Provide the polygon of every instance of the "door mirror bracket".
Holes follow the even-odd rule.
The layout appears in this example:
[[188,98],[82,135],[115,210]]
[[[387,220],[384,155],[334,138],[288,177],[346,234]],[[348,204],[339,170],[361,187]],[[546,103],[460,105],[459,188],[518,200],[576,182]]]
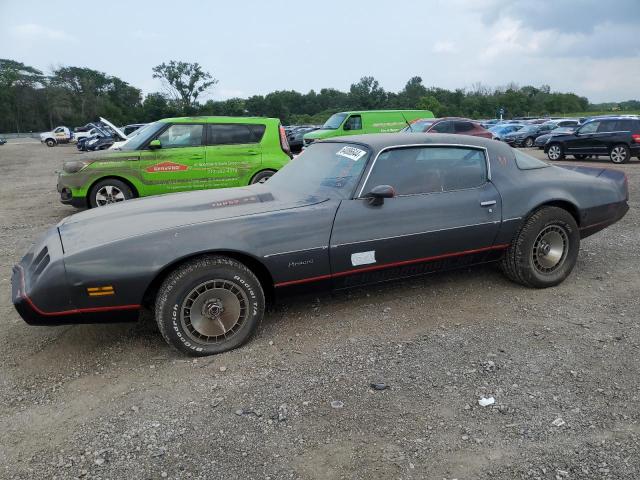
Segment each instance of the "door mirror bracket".
[[160,140],[156,139],[154,139],[148,144],[148,148],[152,150],[162,148],[162,146]]
[[385,198],[391,198],[395,197],[395,190],[392,186],[388,185],[378,185],[363,197],[367,198],[368,204],[372,206],[379,206],[383,204]]

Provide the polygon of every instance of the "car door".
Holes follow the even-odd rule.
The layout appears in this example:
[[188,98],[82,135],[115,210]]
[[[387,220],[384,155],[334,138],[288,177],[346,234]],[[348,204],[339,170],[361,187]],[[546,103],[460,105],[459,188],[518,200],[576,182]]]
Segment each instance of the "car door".
[[145,187],[145,194],[151,195],[189,190],[197,188],[197,183],[201,178],[206,167],[203,141],[204,125],[200,123],[179,123],[171,124],[165,129],[157,134],[153,140],[159,140],[160,148],[147,148],[140,152],[139,169],[141,179]]
[[[497,250],[494,240],[501,224],[501,203],[500,196],[490,180],[490,171],[485,149],[470,147],[422,145],[387,149],[378,156],[354,199],[342,201],[336,215],[330,242],[330,257],[335,289],[420,274],[430,271],[479,262]],[[373,205],[365,196],[377,185],[391,185],[397,194],[378,205]]]
[[262,147],[260,142],[265,130],[265,125],[234,124],[208,124],[207,128],[206,145],[206,188],[234,187],[249,184],[252,175],[259,171],[262,161]]
[[593,138],[594,148],[593,154],[608,155],[614,144],[621,143],[625,143],[624,138],[625,137],[624,133],[618,133],[618,126],[620,122],[617,120],[605,120],[601,121],[597,131]]
[[599,121],[592,121],[585,124],[575,132],[573,137],[564,142],[564,147],[565,153],[580,154],[594,154],[595,152],[597,140],[596,135],[601,122]]
[[363,119],[361,114],[351,114],[345,121],[343,125],[343,130],[346,135],[352,135],[364,133]]

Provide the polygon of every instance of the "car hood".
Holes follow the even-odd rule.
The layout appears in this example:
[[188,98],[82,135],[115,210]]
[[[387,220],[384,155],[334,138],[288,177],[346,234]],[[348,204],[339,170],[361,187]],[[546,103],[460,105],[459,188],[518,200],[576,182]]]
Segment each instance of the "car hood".
[[274,193],[266,185],[258,184],[247,187],[177,193],[133,200],[81,212],[64,219],[57,225],[65,253],[69,254],[136,236],[140,236],[162,230],[170,230],[194,224],[219,221],[234,218],[302,207],[324,202],[326,198],[311,196],[298,196],[281,192]]

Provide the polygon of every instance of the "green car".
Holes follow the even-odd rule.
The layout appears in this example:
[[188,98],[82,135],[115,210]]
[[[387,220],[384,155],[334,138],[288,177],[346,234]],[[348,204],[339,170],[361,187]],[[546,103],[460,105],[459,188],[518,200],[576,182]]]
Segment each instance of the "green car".
[[165,119],[148,125],[115,149],[86,155],[79,160],[66,162],[58,178],[58,190],[62,202],[79,208],[101,206],[133,198],[183,191],[232,187],[242,186],[265,181],[290,160],[291,156],[286,136],[279,120],[270,118],[224,117],[186,117]]
[[393,133],[399,131],[416,120],[426,118],[434,118],[433,112],[426,110],[374,110],[370,111],[354,111],[337,113],[330,117],[321,128],[308,133],[304,135],[304,147],[317,140],[340,136],[373,133]]

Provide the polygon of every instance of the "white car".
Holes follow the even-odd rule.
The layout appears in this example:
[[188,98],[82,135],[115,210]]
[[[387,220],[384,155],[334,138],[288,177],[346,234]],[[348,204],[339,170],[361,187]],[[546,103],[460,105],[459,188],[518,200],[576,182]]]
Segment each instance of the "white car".
[[45,143],[47,146],[52,147],[60,143],[68,143],[74,138],[69,128],[62,126],[58,126],[53,130],[49,132],[45,132],[40,134],[41,143]]

